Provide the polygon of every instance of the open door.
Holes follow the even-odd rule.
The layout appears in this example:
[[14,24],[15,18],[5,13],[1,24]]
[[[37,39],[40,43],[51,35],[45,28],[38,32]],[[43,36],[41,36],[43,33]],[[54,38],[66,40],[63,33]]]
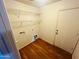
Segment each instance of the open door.
[[79,25],[78,27],[79,23],[79,9],[78,8],[74,8],[72,9],[64,10],[59,12],[58,23],[56,33],[55,41],[55,45],[71,53],[73,53],[73,51],[78,40],[79,36]]
[[9,22],[6,12],[4,5],[3,0],[0,0],[0,59],[20,59],[20,57],[19,53],[16,48],[16,47],[12,34]]

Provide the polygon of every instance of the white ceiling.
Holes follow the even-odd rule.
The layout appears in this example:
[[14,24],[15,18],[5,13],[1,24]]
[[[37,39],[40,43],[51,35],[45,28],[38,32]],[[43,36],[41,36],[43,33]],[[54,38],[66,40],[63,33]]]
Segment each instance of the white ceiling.
[[61,0],[15,0],[22,3],[31,5],[32,6],[40,7],[44,6],[48,4],[54,3],[59,1]]

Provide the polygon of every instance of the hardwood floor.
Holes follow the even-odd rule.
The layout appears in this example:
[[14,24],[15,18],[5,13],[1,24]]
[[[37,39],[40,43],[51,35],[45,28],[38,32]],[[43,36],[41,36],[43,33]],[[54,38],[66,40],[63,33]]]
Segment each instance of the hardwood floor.
[[61,49],[46,42],[40,39],[37,39],[36,41],[21,49],[20,52],[22,59],[72,59],[72,55],[69,53]]

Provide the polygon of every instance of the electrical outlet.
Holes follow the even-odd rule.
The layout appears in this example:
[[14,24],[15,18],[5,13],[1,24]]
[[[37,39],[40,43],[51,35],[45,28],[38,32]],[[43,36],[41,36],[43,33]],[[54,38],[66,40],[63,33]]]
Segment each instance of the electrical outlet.
[[34,35],[33,37],[33,41],[35,41],[37,39],[37,35]]
[[34,39],[37,39],[37,35],[34,35]]

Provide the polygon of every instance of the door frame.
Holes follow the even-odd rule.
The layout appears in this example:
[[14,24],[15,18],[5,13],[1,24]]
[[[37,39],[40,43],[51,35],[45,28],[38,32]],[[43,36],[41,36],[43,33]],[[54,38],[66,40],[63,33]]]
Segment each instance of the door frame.
[[[57,29],[58,31],[58,25],[60,12],[63,11],[71,10],[75,9],[79,9],[79,7],[72,7],[74,8],[70,8],[58,10],[57,20],[56,25],[56,27],[54,39],[54,44],[55,46],[56,36],[58,35],[57,31],[58,33]],[[73,54],[76,48],[79,41],[79,39],[78,39],[73,50],[72,54]]]
[[11,48],[10,49],[12,50],[13,54],[11,55],[13,55],[15,59],[21,59],[20,56],[19,52],[16,47],[14,39],[10,25],[8,15],[5,5],[4,1],[6,0],[0,0],[0,9],[2,20],[4,24],[5,29],[6,31],[7,41],[9,44]]

